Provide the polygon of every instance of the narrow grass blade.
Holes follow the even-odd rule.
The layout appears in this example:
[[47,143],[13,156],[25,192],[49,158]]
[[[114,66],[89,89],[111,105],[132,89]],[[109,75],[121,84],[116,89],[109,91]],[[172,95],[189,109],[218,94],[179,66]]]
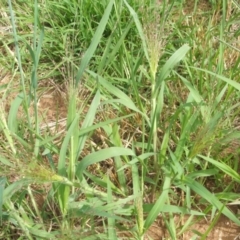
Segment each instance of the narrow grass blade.
[[[104,178],[98,177],[86,171],[83,173],[93,182],[101,187],[105,189],[107,188],[107,183],[105,179]],[[125,193],[122,191],[111,182],[110,181],[111,188],[113,192],[123,196],[125,196]]]
[[77,165],[76,174],[80,180],[82,177],[82,175],[86,168],[90,165],[113,157],[120,156],[128,155],[133,156],[135,155],[133,151],[129,149],[120,147],[111,147],[109,148],[100,150],[96,152],[94,152],[83,158],[79,164]]
[[[193,126],[197,120],[198,116],[199,115],[195,113],[191,115],[193,116],[189,116],[188,114],[185,115],[183,119],[186,122],[182,122],[182,130],[180,138],[178,142],[177,147],[174,154],[178,160],[182,158],[181,157],[184,151],[185,144],[187,141],[189,135],[189,131],[190,133]],[[193,152],[192,154],[194,157],[195,152]]]
[[77,72],[75,85],[77,86],[83,75],[83,74],[95,51],[96,50],[99,43],[101,41],[102,35],[104,31],[110,16],[111,11],[113,6],[114,0],[110,0],[108,5],[99,24],[97,29],[92,39],[91,45],[89,47],[84,55],[79,68],[78,72]]
[[135,114],[128,114],[130,115],[126,115],[122,117],[120,117],[113,119],[109,119],[103,122],[98,123],[94,125],[91,125],[85,128],[81,128],[79,131],[79,136],[85,135],[86,134],[90,132],[106,125],[108,125],[119,121],[133,116]]
[[[18,210],[17,212],[14,206],[14,203],[9,200],[7,200],[4,205],[5,205],[5,208],[8,209],[9,213],[10,213],[10,217],[14,219],[15,221],[20,227],[23,232],[23,234],[27,239],[32,240],[33,240],[33,238],[29,231],[31,227],[31,223],[29,223],[25,218],[24,220],[24,216],[21,216],[22,215],[26,215],[26,212],[23,210],[21,204]],[[21,215],[20,216],[19,212],[21,212],[21,214]],[[22,210],[24,211],[20,211],[20,209]]]
[[142,26],[140,22],[137,14],[134,10],[128,3],[126,0],[124,0],[124,2],[132,16],[136,25],[139,35],[141,39],[143,48],[145,54],[146,60],[147,58],[148,63],[150,63],[148,51],[148,49],[145,37]]
[[142,191],[143,185],[142,187],[143,182],[141,182],[139,174],[139,170],[137,165],[133,163],[132,168],[132,175],[133,189],[133,193],[135,197],[135,201],[136,217],[137,223],[138,235],[140,238],[143,234],[144,230],[144,223],[143,204],[143,195]]
[[0,162],[3,164],[9,166],[7,167],[12,167],[13,169],[14,165],[15,164],[13,164],[8,160],[0,155]]
[[150,228],[150,227],[152,224],[156,219],[160,212],[163,211],[165,204],[166,201],[168,197],[168,193],[170,189],[171,182],[171,178],[167,176],[166,176],[164,180],[164,182],[162,192],[160,196],[149,213],[146,220],[144,224],[144,231],[145,231]]
[[79,116],[75,116],[75,117],[68,130],[64,139],[61,147],[59,159],[58,164],[58,174],[62,176],[67,176],[66,173],[66,163],[67,155],[68,145],[72,135],[75,129],[79,123]]
[[17,127],[17,122],[18,124],[17,118],[18,110],[21,104],[22,104],[23,98],[23,93],[19,93],[12,103],[9,111],[8,120],[8,126],[11,131],[11,132],[16,133]]
[[79,156],[81,152],[84,147],[87,138],[87,134],[82,134],[82,132],[81,130],[88,129],[86,128],[91,127],[94,121],[97,110],[99,106],[100,102],[101,95],[99,91],[97,91],[95,95],[94,99],[93,99],[87,114],[82,124],[81,128],[79,131],[79,139],[77,153],[77,157]]
[[15,146],[12,136],[11,132],[7,124],[5,116],[5,113],[2,105],[0,103],[0,129],[3,130],[3,131],[8,143],[10,146],[12,153],[15,155],[17,151],[15,147]]
[[106,59],[106,63],[103,62],[102,65],[105,64],[103,65],[108,66],[112,61],[113,63],[114,58],[116,55],[120,47],[123,43],[125,38],[129,31],[132,26],[131,22],[125,30],[124,30],[119,39],[117,43],[114,47],[114,48],[110,54],[109,53]]
[[2,224],[2,219],[3,211],[2,213],[3,199],[3,194],[5,186],[5,185],[7,181],[6,177],[0,177],[0,227]]
[[240,175],[229,166],[223,162],[220,162],[213,159],[209,157],[204,157],[206,156],[199,155],[199,157],[200,157],[206,161],[210,162],[211,163],[219,169],[224,172],[232,178],[237,182],[240,183]]
[[[164,213],[170,213],[185,214],[189,214],[198,216],[202,216],[206,215],[204,213],[193,210],[191,210],[185,207],[181,207],[173,205],[165,204],[164,205],[162,211]],[[144,211],[145,212],[150,212],[154,206],[154,204],[145,204],[143,205]]]
[[[68,173],[68,177],[70,181],[74,181],[75,179],[75,162],[76,162],[78,157],[77,157],[79,141],[79,124],[76,124],[73,132],[71,132],[70,144],[69,149],[69,160]],[[68,107],[67,124],[67,128],[69,127],[76,117],[77,118],[79,119],[79,114],[77,111],[77,92],[76,90],[71,88],[71,86],[70,85],[69,92],[69,102]],[[72,188],[72,192],[74,192],[74,188]]]
[[[221,216],[222,212],[222,210],[221,208],[220,210],[212,221],[210,225],[203,235],[200,240],[205,240],[209,234],[213,229],[215,225],[216,225],[218,221]],[[223,204],[223,207],[222,208],[225,206]]]
[[[116,240],[117,239],[116,232],[116,225],[115,227],[116,222],[114,218],[110,217],[108,217],[108,233],[109,239],[110,239]],[[108,204],[111,204],[113,201],[113,197],[112,193],[111,184],[109,178],[109,176],[107,176],[107,200]],[[112,212],[114,211],[110,210],[107,212],[111,215],[114,213]]]
[[4,189],[3,196],[3,203],[4,205],[6,201],[10,200],[13,195],[14,194],[25,186],[31,183],[31,181],[26,179],[22,179],[22,180],[17,181],[11,184]]
[[118,171],[122,171],[122,170],[131,166],[139,162],[146,167],[147,163],[144,163],[144,161],[147,161],[150,157],[154,156],[154,153],[143,153],[143,154],[138,156],[135,158],[134,158],[125,165],[118,170]]
[[240,91],[240,83],[238,83],[238,82],[225,77],[217,74],[213,72],[209,71],[208,70],[195,67],[191,67],[197,70],[202,71],[211,75],[215,78],[217,78],[227,83],[232,86],[239,91]]
[[156,95],[159,88],[162,81],[164,81],[171,71],[185,56],[190,49],[190,47],[186,44],[181,47],[175,52],[174,53],[167,61],[162,68],[160,72],[160,76],[158,78],[156,84],[156,89],[155,93]]
[[188,177],[184,177],[182,181],[188,186],[195,192],[210,203],[210,204],[214,206],[220,211],[222,210],[222,213],[231,220],[237,224],[240,225],[240,220],[226,207],[219,201],[215,195],[210,192],[202,185],[196,181]]
[[185,78],[181,76],[181,75],[176,72],[175,72],[185,85],[187,87],[191,94],[194,100],[198,103],[202,102],[203,100],[202,96],[199,94],[198,90],[194,88],[190,82]]
[[112,94],[119,98],[118,102],[119,102],[128,108],[141,114],[148,122],[148,124],[150,124],[148,120],[148,119],[147,115],[140,111],[134,103],[130,97],[129,97],[123,92],[118,88],[114,86],[109,82],[107,81],[99,75],[89,70],[87,72],[91,75],[96,79],[98,80],[100,84]]
[[[108,136],[110,136],[110,140],[113,145],[114,146],[119,147],[123,147],[121,137],[119,131],[119,127],[117,124],[113,124],[113,126],[109,125],[103,127]],[[119,184],[121,189],[126,193],[127,193],[127,189],[125,173],[124,171],[119,171],[119,169],[123,166],[123,162],[121,158],[122,157],[115,157],[114,160],[115,165],[117,173]]]

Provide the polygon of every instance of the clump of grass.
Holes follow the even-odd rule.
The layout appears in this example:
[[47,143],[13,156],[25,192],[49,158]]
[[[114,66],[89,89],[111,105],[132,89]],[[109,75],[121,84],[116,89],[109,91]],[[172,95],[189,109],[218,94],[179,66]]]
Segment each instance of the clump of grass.
[[[222,5],[215,3],[206,9],[210,12],[198,11],[198,2],[193,0],[194,12],[189,11],[187,16],[182,14],[184,5],[174,1],[151,2],[127,1],[106,1],[92,4],[73,1],[60,4],[53,0],[47,3],[34,1],[34,12],[30,11],[30,2],[25,2],[28,11],[23,12],[20,4],[8,2],[10,9],[9,14],[12,24],[13,35],[10,42],[14,42],[16,56],[7,58],[9,66],[16,61],[15,71],[19,71],[19,92],[12,102],[8,113],[2,104],[0,110],[0,136],[2,140],[0,146],[0,167],[5,176],[0,177],[0,218],[5,226],[11,226],[29,239],[39,238],[44,239],[59,238],[64,240],[64,232],[71,233],[71,238],[116,239],[124,232],[136,239],[144,239],[152,225],[161,216],[168,233],[165,237],[171,239],[178,239],[183,232],[187,230],[195,216],[199,217],[212,216],[213,223],[202,237],[207,236],[222,213],[235,223],[240,224],[238,219],[225,205],[235,200],[234,184],[239,183],[238,162],[234,153],[227,158],[222,156],[221,161],[217,161],[217,148],[230,143],[239,141],[239,132],[234,125],[238,118],[237,110],[240,87],[239,83],[225,76],[230,72],[232,77],[237,76],[238,62],[232,61],[230,70],[224,62],[228,54],[225,38],[227,15],[230,5],[224,0]],[[51,76],[59,85],[59,76],[66,81],[64,94],[68,94],[66,130],[53,137],[50,132],[41,132],[42,120],[39,113],[39,83],[44,86],[44,80]],[[38,205],[33,192],[33,185],[37,183],[40,188],[47,182],[51,186],[45,201],[50,212]],[[213,194],[207,188],[208,178],[214,179],[220,191]],[[185,216],[190,215],[189,220],[181,223],[182,228],[178,229],[175,215]],[[81,102],[78,93],[81,88],[87,89],[91,96]],[[1,88],[5,100],[10,91],[13,80]],[[216,178],[224,179],[226,175],[232,180],[229,185],[220,186]],[[94,134],[105,134],[97,138],[104,139],[104,147],[100,150]],[[4,37],[1,52],[11,47]],[[55,14],[51,21],[48,20],[56,4]],[[213,44],[210,40],[217,36],[220,42]],[[10,227],[4,232],[9,236],[11,231]],[[107,162],[111,163],[106,168],[100,168]],[[24,118],[19,119],[20,107]],[[97,169],[98,174],[91,170],[93,166]],[[223,19],[219,18],[221,8]],[[179,26],[178,17],[182,20]],[[25,35],[24,31],[31,31]],[[235,21],[231,19],[229,24]]]

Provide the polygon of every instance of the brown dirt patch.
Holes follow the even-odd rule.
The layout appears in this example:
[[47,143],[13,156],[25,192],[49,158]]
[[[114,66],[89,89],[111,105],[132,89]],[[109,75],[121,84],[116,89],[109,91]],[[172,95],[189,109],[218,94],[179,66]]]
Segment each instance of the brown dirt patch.
[[[180,236],[177,236],[179,240],[201,239],[212,240],[236,240],[240,239],[240,226],[237,226],[224,216],[221,216],[218,221],[214,228],[208,233],[206,237],[202,236],[207,232],[209,227],[211,224],[211,222],[207,220],[202,220],[198,222],[193,224],[189,229]],[[146,235],[145,240],[149,240],[151,239],[155,240],[172,239],[168,236],[166,227],[160,222],[155,222],[150,228],[147,232]],[[187,217],[186,216],[182,222],[183,223],[187,221]],[[180,219],[177,216],[176,219]],[[179,226],[179,232],[181,229],[180,228]]]

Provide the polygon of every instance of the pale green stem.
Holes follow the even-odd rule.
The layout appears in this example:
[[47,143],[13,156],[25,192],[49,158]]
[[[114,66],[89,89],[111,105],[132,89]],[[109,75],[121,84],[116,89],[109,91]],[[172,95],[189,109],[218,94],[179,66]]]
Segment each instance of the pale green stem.
[[154,96],[155,88],[155,76],[153,76],[152,91],[152,99],[151,116],[152,120],[153,136],[153,150],[155,154],[154,155],[154,167],[156,167],[157,163],[157,158],[156,154],[157,150],[157,125],[155,113],[156,107],[156,97]]
[[[75,178],[75,173],[76,169],[75,168],[75,164],[77,157],[77,155],[78,151],[77,152],[78,144],[79,140],[77,139],[79,138],[78,133],[79,128],[77,124],[76,129],[73,133],[70,140],[70,159],[69,164],[68,177],[71,182],[74,182]],[[72,123],[78,113],[77,112],[77,91],[71,85],[70,94],[70,99],[68,117],[68,126]],[[74,185],[73,187],[72,185],[72,193],[74,193],[75,189]]]
[[42,226],[44,229],[45,231],[44,223],[40,213],[37,205],[33,195],[32,192],[31,188],[30,187],[29,185],[28,188],[28,192],[31,199],[31,201],[38,217],[42,225]]
[[0,106],[0,129],[1,127],[4,133],[6,138],[7,138],[8,144],[9,144],[12,151],[15,156],[16,153],[17,152],[15,147],[14,144],[13,137],[12,139],[11,133],[9,129],[6,121],[5,116],[4,110],[2,104]]

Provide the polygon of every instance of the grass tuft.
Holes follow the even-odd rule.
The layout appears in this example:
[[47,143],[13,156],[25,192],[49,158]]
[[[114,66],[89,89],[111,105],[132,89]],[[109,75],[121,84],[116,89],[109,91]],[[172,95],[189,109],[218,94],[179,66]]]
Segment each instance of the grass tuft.
[[[223,215],[236,225],[240,225],[238,213],[232,206],[239,203],[239,150],[240,140],[238,103],[240,98],[239,65],[239,4],[235,1],[155,1],[149,0],[91,1],[40,1],[4,2],[0,0],[0,71],[0,172],[0,238],[9,239],[162,239],[207,238],[212,238],[218,230]],[[204,219],[211,219],[211,224],[201,230],[198,224]]]

